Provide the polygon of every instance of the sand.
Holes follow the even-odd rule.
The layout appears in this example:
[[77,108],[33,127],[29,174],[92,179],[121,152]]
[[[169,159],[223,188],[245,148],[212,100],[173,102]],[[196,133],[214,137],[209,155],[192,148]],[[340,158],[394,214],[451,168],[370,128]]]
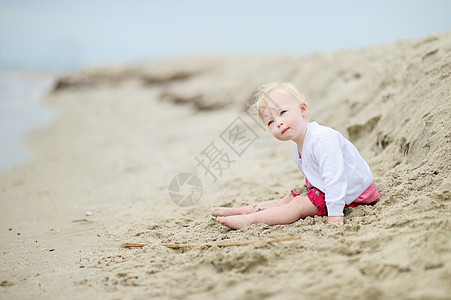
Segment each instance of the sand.
[[[353,50],[296,57],[266,56],[191,57],[122,66],[104,66],[87,69],[55,80],[55,88],[41,102],[56,111],[53,124],[33,131],[25,145],[35,153],[33,161],[0,174],[0,299],[11,299],[304,299],[449,299],[451,292],[451,134],[451,31],[418,39]],[[275,81],[292,81],[306,94],[312,120],[339,130],[353,142],[372,168],[381,196],[378,205],[345,210],[345,226],[326,225],[326,217],[310,217],[285,226],[254,225],[244,230],[231,230],[219,224],[208,214],[212,206],[235,206],[283,197],[293,188],[302,188],[304,180],[291,158],[292,144],[277,141],[256,122],[254,113],[246,106],[259,84]],[[196,174],[202,184],[202,196],[194,206],[180,206],[171,201],[168,190],[171,179],[183,172]],[[168,249],[160,243],[210,243],[276,239],[292,236],[300,239],[268,244],[258,243],[242,246]],[[214,154],[219,155],[209,173],[197,162]],[[143,248],[122,248],[124,242],[147,243]],[[236,128],[247,129],[243,136],[232,135]]]

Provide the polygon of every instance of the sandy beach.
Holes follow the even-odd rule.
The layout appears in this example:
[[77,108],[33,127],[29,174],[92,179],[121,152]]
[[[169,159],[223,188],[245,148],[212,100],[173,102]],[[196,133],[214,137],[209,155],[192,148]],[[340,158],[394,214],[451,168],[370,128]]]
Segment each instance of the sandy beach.
[[[246,56],[190,57],[120,66],[98,66],[55,79],[55,86],[40,102],[55,112],[54,122],[32,132],[24,144],[35,154],[32,161],[0,173],[0,299],[372,299],[451,299],[451,31],[419,39],[332,53],[319,53],[307,56]],[[238,206],[282,197],[294,189],[304,189],[304,179],[292,159],[292,143],[277,141],[259,124],[254,110],[248,104],[259,85],[272,81],[291,81],[306,95],[312,120],[337,129],[353,142],[372,169],[381,197],[377,205],[346,209],[344,226],[326,225],[327,217],[309,217],[289,225],[268,226],[261,223],[242,230],[231,230],[216,222],[208,211],[215,206]],[[202,184],[191,206],[177,205],[170,197],[171,181],[181,173],[195,174]],[[171,250],[160,244],[239,242],[276,239],[296,236],[296,240],[225,247],[214,245]],[[139,248],[123,248],[125,242],[147,244]],[[215,161],[207,161],[213,150],[217,155]],[[239,138],[232,133],[241,129],[245,132]]]

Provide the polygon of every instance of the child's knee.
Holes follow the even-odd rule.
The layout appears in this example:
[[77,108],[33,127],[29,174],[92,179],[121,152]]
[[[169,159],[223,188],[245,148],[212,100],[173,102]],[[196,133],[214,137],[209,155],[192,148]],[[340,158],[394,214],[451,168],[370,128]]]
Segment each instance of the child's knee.
[[291,200],[288,204],[288,206],[292,209],[297,211],[302,210],[302,208],[304,200],[302,196],[297,196],[292,199]]
[[294,198],[290,204],[293,203],[293,209],[297,209],[297,210],[301,211],[301,218],[304,218],[308,216],[313,216],[317,214],[318,213],[318,209],[317,208],[311,201],[307,196],[298,196]]
[[288,204],[295,198],[291,195],[289,195],[285,197],[280,200],[280,204],[283,205]]

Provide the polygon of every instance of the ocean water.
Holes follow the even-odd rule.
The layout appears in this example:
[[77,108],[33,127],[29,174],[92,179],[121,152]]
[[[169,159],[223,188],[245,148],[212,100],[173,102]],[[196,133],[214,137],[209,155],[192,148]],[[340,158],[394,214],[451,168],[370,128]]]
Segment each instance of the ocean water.
[[32,151],[24,147],[24,141],[27,136],[32,130],[48,123],[52,120],[54,113],[50,108],[39,104],[39,99],[51,88],[55,74],[40,72],[18,71],[0,70],[0,172],[4,171],[24,163],[32,159],[33,155]]

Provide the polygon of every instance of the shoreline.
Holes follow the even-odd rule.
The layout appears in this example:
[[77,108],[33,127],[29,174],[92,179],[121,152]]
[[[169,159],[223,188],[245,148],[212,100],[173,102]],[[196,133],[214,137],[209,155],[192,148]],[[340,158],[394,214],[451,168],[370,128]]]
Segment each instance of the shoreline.
[[33,155],[32,151],[24,147],[24,143],[32,131],[50,123],[53,117],[53,111],[48,107],[43,106],[38,100],[51,90],[51,86],[57,75],[53,73],[40,71],[0,70],[0,86],[2,87],[1,98],[4,100],[0,103],[2,112],[0,127],[3,129],[0,137],[2,141],[2,149],[0,163],[0,172],[8,171],[9,169],[31,160]]

